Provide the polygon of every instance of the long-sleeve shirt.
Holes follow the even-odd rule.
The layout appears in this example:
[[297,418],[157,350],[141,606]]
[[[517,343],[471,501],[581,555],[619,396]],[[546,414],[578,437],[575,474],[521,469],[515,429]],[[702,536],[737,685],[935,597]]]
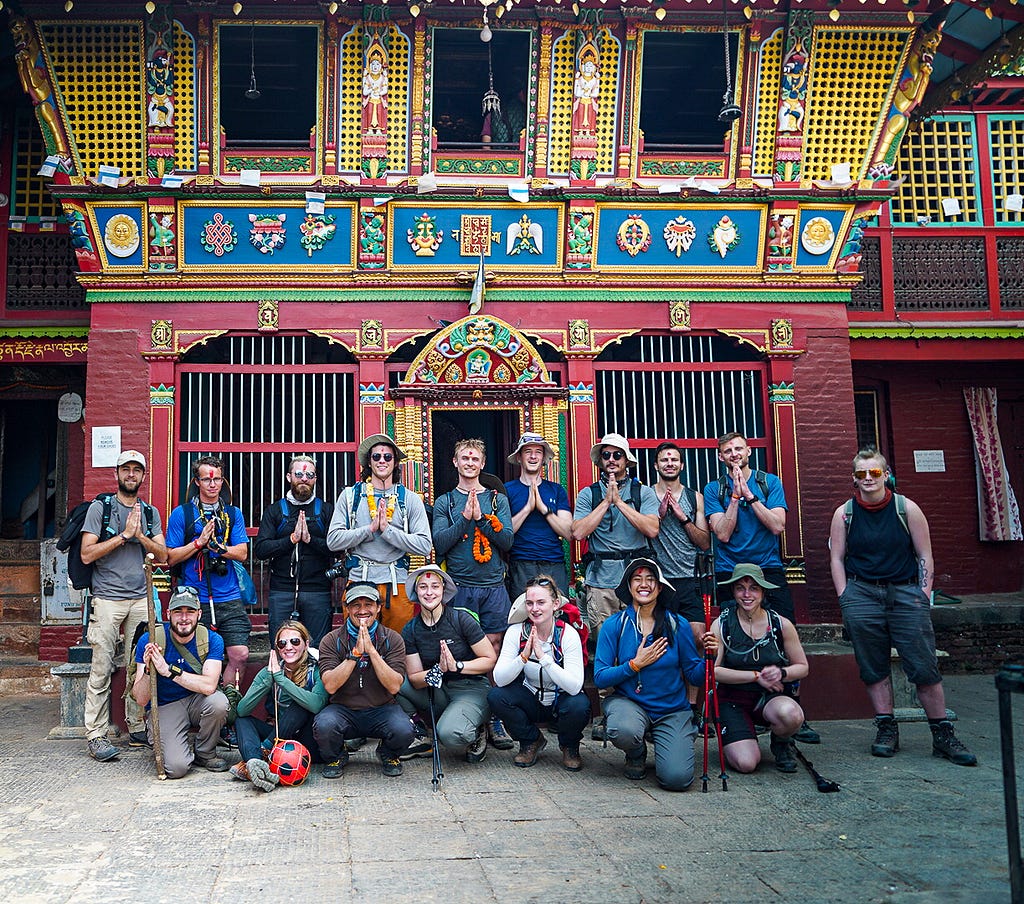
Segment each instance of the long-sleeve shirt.
[[628,662],[637,655],[642,638],[637,627],[635,608],[630,606],[604,621],[599,635],[594,665],[594,681],[599,688],[610,688],[640,705],[654,719],[689,708],[683,676],[694,686],[703,686],[705,663],[697,651],[689,624],[681,619],[676,618],[672,641],[662,658],[635,673]]
[[[311,660],[310,668],[314,677],[312,688],[300,687],[285,675],[283,670],[272,674],[268,668],[263,668],[255,677],[247,692],[237,705],[237,714],[241,717],[249,716],[253,711],[270,693],[276,685],[279,709],[297,705],[315,715],[327,704],[328,696],[321,680],[317,663]],[[267,708],[269,712],[274,704],[270,701]]]
[[524,664],[520,654],[520,646],[524,624],[512,624],[505,632],[499,657],[493,672],[493,678],[496,686],[506,686],[522,675],[524,686],[536,696],[543,705],[551,705],[555,695],[556,687],[573,696],[582,690],[584,679],[584,670],[581,639],[575,629],[568,625],[561,629],[561,649],[563,662],[560,666],[555,660],[552,638],[542,642],[543,657],[538,661],[532,658]]
[[[496,532],[487,518],[472,522],[462,516],[468,499],[468,494],[456,488],[438,498],[434,503],[433,534],[434,546],[438,559],[445,562],[447,572],[458,585],[480,587],[495,586],[503,583],[505,569],[500,553],[509,552],[514,541],[511,513],[508,500],[505,496],[494,491],[486,491],[478,494],[482,515],[496,514],[503,528]],[[477,562],[473,555],[475,532],[477,528],[493,547],[489,561]]]
[[[333,562],[333,555],[327,545],[325,525],[331,522],[333,507],[330,503],[322,502],[320,516],[315,515],[315,499],[303,505],[288,502],[288,518],[282,514],[280,500],[264,510],[257,536],[253,544],[253,554],[258,559],[271,561],[270,590],[293,590],[297,579],[300,591],[330,591],[331,583],[324,575]],[[292,544],[290,537],[297,521],[299,511],[304,511],[311,542]]]

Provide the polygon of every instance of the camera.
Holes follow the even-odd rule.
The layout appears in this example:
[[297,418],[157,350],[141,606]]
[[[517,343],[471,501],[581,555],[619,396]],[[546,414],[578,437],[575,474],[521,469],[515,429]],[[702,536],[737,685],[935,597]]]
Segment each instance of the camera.
[[228,574],[229,566],[227,560],[221,557],[216,557],[210,556],[208,564],[212,573],[217,576],[222,577]]
[[348,570],[344,562],[339,560],[335,562],[332,566],[325,570],[325,576],[329,582],[337,579],[346,577]]

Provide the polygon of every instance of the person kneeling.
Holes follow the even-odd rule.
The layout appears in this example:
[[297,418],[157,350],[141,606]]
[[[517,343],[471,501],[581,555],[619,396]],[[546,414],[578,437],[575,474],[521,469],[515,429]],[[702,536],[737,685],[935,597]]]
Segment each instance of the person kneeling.
[[734,606],[725,606],[711,628],[720,641],[715,670],[718,688],[722,741],[728,766],[739,772],[749,773],[755,770],[761,758],[755,725],[767,725],[771,730],[770,748],[779,771],[790,774],[798,769],[791,738],[798,732],[804,721],[804,713],[794,698],[800,680],[808,675],[808,663],[795,627],[790,620],[763,606],[765,591],[776,587],[766,580],[760,567],[753,564],[737,564],[730,578],[719,583],[732,586]]
[[347,738],[375,737],[380,739],[377,750],[385,777],[402,775],[401,755],[414,739],[413,722],[395,701],[405,675],[405,645],[400,634],[378,623],[381,608],[379,591],[374,584],[349,584],[345,592],[345,624],[327,634],[319,646],[320,675],[331,701],[314,717],[313,733],[324,761],[323,777],[330,779],[339,778],[348,759],[344,744]]
[[[656,561],[639,557],[628,564],[615,595],[628,606],[605,621],[600,630],[595,660],[594,677],[598,688],[611,688],[614,692],[603,699],[607,739],[626,754],[624,775],[637,782],[645,777],[647,755],[646,734],[650,729],[655,749],[655,770],[658,783],[667,790],[684,791],[694,780],[694,740],[696,732],[687,695],[686,682],[702,687],[706,663],[698,653],[689,624],[673,615],[666,607],[675,595],[675,588],[666,581]],[[714,653],[717,641],[710,632],[703,636],[704,647]]]
[[[298,740],[310,751],[311,762],[320,762],[319,749],[313,734],[313,718],[327,703],[327,694],[320,677],[316,659],[317,651],[309,648],[311,637],[305,626],[299,621],[287,620],[278,628],[267,666],[256,675],[246,694],[237,705],[237,718],[235,724],[241,761],[231,768],[232,775],[241,780],[250,780],[259,790],[270,791],[278,784],[278,776],[272,772],[263,757],[264,741],[281,739]],[[251,716],[258,705],[265,701],[266,715],[274,717],[274,724]]]
[[537,723],[556,721],[563,768],[575,772],[583,768],[579,748],[584,728],[590,717],[590,700],[583,691],[584,673],[582,642],[574,627],[555,617],[563,602],[554,579],[547,575],[539,575],[527,581],[525,593],[513,605],[509,619],[520,619],[506,629],[493,677],[496,686],[487,695],[493,715],[502,720],[511,736],[520,743],[520,751],[514,758],[515,766],[532,767],[547,742]]

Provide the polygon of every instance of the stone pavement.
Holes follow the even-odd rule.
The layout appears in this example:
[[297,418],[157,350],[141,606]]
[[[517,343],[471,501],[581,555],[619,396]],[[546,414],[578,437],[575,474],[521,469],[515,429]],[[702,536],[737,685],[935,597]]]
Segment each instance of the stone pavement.
[[[841,783],[840,793],[820,794],[807,772],[779,775],[769,761],[752,776],[730,775],[728,794],[713,780],[707,795],[699,791],[701,745],[697,746],[697,782],[686,794],[663,792],[652,777],[638,784],[622,778],[620,752],[584,741],[585,771],[574,776],[560,769],[554,737],[535,768],[513,768],[510,754],[492,750],[477,767],[447,756],[442,791],[432,793],[430,759],[407,761],[402,778],[382,778],[371,744],[355,755],[341,780],[324,781],[317,765],[305,785],[264,794],[225,775],[196,771],[180,781],[156,781],[150,751],[125,749],[119,761],[99,765],[86,756],[84,742],[44,740],[58,719],[56,698],[22,697],[0,699],[0,900],[7,902],[175,902],[379,901],[384,902],[541,902],[571,904],[625,902],[834,902],[902,904],[993,904],[1010,900],[1004,821],[996,693],[991,675],[947,678],[948,703],[959,715],[958,731],[982,761],[977,769],[958,767],[930,755],[930,733],[922,722],[902,726],[902,751],[890,761],[869,756],[873,732],[868,722],[821,722],[824,744],[801,748],[825,777]],[[1024,778],[1024,739],[1017,735],[1017,773]],[[1024,696],[1014,698],[1015,722],[1024,725]]]

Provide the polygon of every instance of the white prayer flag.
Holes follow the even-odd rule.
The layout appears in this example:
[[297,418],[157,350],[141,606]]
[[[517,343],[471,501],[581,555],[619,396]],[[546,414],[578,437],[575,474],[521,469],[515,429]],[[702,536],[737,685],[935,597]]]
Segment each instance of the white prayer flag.
[[948,216],[953,216],[961,214],[962,211],[959,200],[955,198],[943,198],[941,201],[941,205],[943,213]]
[[257,187],[261,185],[261,171],[257,169],[242,169],[239,174],[239,184],[244,186]]
[[417,182],[417,194],[433,192],[437,189],[437,182],[436,175],[432,173],[428,173],[418,177]]
[[525,183],[511,183],[508,187],[508,191],[509,197],[518,202],[527,204],[530,200],[529,184]]
[[56,155],[48,155],[38,171],[37,175],[48,177],[53,176],[61,162],[60,157]]
[[305,193],[306,201],[306,214],[320,215],[324,214],[325,208],[325,193],[308,191]]
[[111,187],[118,187],[120,175],[120,168],[106,165],[101,165],[98,170],[97,183]]

